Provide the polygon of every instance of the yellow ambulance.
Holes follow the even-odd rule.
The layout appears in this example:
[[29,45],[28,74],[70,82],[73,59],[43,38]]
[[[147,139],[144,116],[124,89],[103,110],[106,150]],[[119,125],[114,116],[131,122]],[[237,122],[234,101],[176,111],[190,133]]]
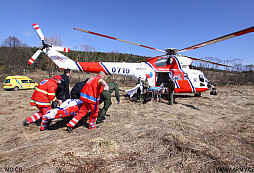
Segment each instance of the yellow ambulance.
[[20,89],[34,89],[37,85],[38,87],[38,83],[34,82],[33,80],[26,76],[7,76],[5,79],[3,87],[6,90],[12,90],[16,91]]

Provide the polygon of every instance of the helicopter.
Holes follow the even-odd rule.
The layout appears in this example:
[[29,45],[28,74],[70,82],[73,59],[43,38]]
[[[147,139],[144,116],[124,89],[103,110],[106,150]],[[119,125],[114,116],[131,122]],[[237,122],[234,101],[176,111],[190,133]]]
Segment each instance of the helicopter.
[[175,81],[175,93],[192,93],[200,95],[204,92],[214,87],[200,70],[190,69],[190,65],[196,60],[221,66],[230,67],[230,66],[183,55],[178,53],[199,48],[225,40],[252,32],[254,32],[254,26],[249,28],[245,29],[220,37],[204,42],[182,49],[178,50],[174,48],[170,48],[165,50],[162,50],[139,44],[123,40],[109,36],[82,29],[74,28],[72,29],[95,35],[131,44],[158,51],[164,53],[164,55],[146,59],[146,62],[137,62],[133,63],[119,62],[75,62],[58,51],[67,52],[71,50],[65,47],[53,46],[46,44],[44,40],[44,35],[36,22],[33,26],[42,42],[42,48],[36,51],[34,55],[30,59],[28,63],[32,65],[41,52],[44,52],[59,68],[64,69],[78,70],[83,72],[94,73],[98,73],[102,70],[107,75],[126,77],[129,77],[137,81],[140,76],[143,81],[147,77],[150,87],[162,87],[167,82],[169,77]]

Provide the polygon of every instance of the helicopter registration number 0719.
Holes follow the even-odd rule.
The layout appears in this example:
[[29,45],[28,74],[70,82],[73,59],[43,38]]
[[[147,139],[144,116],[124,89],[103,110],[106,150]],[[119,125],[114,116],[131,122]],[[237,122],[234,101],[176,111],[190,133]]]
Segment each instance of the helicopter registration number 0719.
[[128,73],[126,74],[130,73],[130,69],[128,68],[116,67],[112,67],[112,73],[121,73],[122,70],[122,73]]

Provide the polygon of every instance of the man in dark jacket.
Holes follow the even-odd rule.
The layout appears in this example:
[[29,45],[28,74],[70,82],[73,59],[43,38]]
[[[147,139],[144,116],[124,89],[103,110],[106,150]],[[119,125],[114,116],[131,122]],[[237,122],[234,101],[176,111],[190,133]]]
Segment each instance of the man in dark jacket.
[[[71,70],[69,69],[65,69],[64,72],[64,74],[60,75],[62,77],[62,81],[60,85],[59,83],[57,90],[56,93],[55,93],[58,100],[62,100],[62,102],[63,102],[68,99],[70,99],[69,86],[69,77],[71,74]],[[53,102],[51,106],[52,108],[53,109],[57,107],[57,102]]]
[[175,84],[174,80],[170,77],[168,79],[168,83],[166,85],[167,89],[168,87],[169,92],[168,93],[169,105],[172,105],[173,103],[173,96],[175,89]]
[[120,101],[119,88],[119,84],[118,86],[117,81],[113,81],[115,82],[111,82],[107,83],[109,87],[109,91],[104,90],[101,95],[101,99],[100,103],[104,101],[104,106],[101,111],[99,115],[96,123],[101,123],[102,121],[105,117],[107,111],[111,105],[112,104],[111,99],[111,94],[114,90],[115,92],[115,96],[119,105]]
[[64,72],[65,73],[61,75],[62,79],[62,81],[60,85],[64,86],[63,87],[63,92],[64,90],[63,95],[65,100],[64,101],[68,99],[70,99],[69,85],[70,81],[69,83],[69,77],[71,74],[71,70],[69,69],[65,69]]
[[144,102],[142,103],[147,103],[148,95],[148,90],[150,86],[148,81],[148,77],[146,77],[145,81],[142,82],[143,88],[143,94]]
[[71,98],[74,99],[80,99],[80,94],[82,89],[85,85],[87,81],[89,78],[88,78],[84,81],[79,82],[72,88],[71,93]]

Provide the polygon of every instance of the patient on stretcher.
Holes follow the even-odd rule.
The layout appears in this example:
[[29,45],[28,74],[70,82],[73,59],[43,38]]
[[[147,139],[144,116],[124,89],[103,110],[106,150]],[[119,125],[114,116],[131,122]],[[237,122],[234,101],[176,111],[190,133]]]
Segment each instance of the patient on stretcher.
[[75,116],[76,112],[77,114],[83,102],[79,99],[68,99],[60,105],[61,106],[54,109],[48,111],[42,118],[42,120],[40,130],[42,131],[47,129],[47,125],[49,120],[51,120],[59,118],[67,117],[71,116]]

